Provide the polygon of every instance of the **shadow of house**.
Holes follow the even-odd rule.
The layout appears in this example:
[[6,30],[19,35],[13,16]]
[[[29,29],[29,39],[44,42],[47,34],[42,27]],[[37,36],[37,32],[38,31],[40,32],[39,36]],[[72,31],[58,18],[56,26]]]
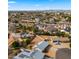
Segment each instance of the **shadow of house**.
[[52,46],[50,45],[49,45],[42,51],[45,53],[47,53]]

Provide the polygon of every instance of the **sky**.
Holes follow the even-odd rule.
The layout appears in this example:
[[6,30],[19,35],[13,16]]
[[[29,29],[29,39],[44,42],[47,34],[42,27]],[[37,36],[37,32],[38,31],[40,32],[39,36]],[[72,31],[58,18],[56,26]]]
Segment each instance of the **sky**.
[[71,8],[71,0],[8,0],[8,10],[70,10]]

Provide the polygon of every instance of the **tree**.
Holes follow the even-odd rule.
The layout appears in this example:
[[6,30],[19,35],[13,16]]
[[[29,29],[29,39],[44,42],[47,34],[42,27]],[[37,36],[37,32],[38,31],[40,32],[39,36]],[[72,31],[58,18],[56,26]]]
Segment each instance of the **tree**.
[[32,41],[31,40],[27,38],[26,42],[28,46],[28,44]]
[[71,22],[71,17],[69,16],[67,16],[67,20],[65,21]]
[[20,47],[20,46],[19,42],[15,41],[12,45],[14,49],[15,48],[16,49]]
[[20,15],[24,15],[23,11],[22,13],[21,11]]
[[18,20],[14,20],[14,23],[19,23],[19,21]]
[[22,30],[23,28],[23,32],[26,32],[26,26],[23,26]]
[[54,19],[55,23],[56,22],[62,21],[59,19]]
[[38,31],[38,27],[34,27],[33,30],[34,33],[37,33]]
[[65,34],[65,32],[61,32],[59,31],[55,34],[58,36],[64,36]]

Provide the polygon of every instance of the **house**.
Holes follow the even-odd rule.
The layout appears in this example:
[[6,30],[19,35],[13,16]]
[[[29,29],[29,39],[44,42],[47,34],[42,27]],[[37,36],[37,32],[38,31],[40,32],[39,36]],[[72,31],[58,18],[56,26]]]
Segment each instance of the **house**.
[[35,22],[38,24],[40,20],[39,18],[35,18]]
[[44,31],[45,30],[52,32],[56,31],[57,29],[56,30],[56,25],[54,24],[46,24],[45,27]]
[[15,41],[12,34],[10,32],[8,40],[8,46],[11,46],[14,41]]
[[66,42],[69,42],[69,39],[66,37],[60,37],[53,40],[54,41],[64,42],[68,41]]
[[48,46],[48,42],[46,41],[42,41],[40,42],[36,45],[32,48],[40,49],[38,50],[42,51]]
[[24,32],[20,34],[21,36],[21,38],[31,38],[35,36],[35,35],[31,33],[26,33]]
[[16,56],[12,58],[15,59],[43,59],[44,57],[44,55],[41,51],[37,50],[32,51],[26,50],[24,51],[23,51]]
[[22,19],[21,22],[24,23],[35,23],[35,21],[24,19]]
[[44,25],[42,24],[35,24],[36,26],[39,30],[43,30],[44,29]]
[[57,24],[36,24],[36,27],[40,30],[48,31],[52,31],[53,32],[57,30],[56,25]]
[[12,33],[13,37],[16,38],[20,38],[20,36],[21,38],[20,33]]
[[30,51],[29,50],[25,50],[23,51],[13,58],[14,59],[43,59],[44,58],[44,54],[41,52],[48,46],[48,42],[46,41],[42,41],[40,42],[36,45],[34,46],[34,50]]

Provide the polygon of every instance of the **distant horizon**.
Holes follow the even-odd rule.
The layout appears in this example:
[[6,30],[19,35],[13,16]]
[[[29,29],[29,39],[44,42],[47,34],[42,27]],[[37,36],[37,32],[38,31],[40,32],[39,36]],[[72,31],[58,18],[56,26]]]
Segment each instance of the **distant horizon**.
[[34,10],[71,10],[71,0],[8,0],[8,10],[27,10],[25,11]]
[[66,10],[61,9],[63,10],[59,9],[53,9],[49,10],[7,10],[10,11],[72,11],[70,9]]

